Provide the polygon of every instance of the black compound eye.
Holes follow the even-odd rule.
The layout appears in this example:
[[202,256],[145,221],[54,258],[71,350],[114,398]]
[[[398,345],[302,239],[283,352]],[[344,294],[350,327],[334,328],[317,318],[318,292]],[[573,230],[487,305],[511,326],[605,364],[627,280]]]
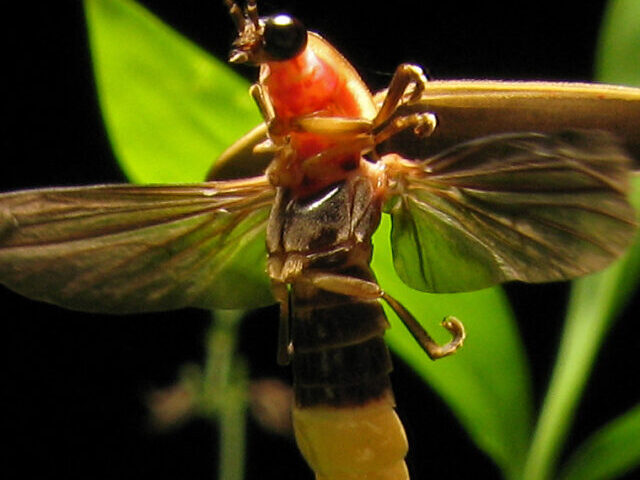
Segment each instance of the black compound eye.
[[265,52],[274,60],[285,60],[293,58],[299,54],[304,48],[307,42],[307,33],[305,28],[301,22],[296,19],[284,14],[271,16],[264,19],[264,31],[263,35]]

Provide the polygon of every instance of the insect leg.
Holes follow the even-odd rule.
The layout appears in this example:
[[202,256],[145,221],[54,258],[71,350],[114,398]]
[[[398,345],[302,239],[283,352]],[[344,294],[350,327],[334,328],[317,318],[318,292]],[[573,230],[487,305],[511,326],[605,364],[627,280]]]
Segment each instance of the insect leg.
[[259,27],[259,18],[257,4],[257,0],[247,0],[246,10],[248,18],[252,21],[253,24],[256,29]]
[[274,108],[272,103],[268,95],[261,84],[257,83],[251,86],[249,91],[257,106],[267,126],[270,139],[274,139],[274,137],[282,137],[282,129]]
[[345,295],[352,296],[363,299],[376,299],[381,298],[385,294],[377,283],[350,276],[335,274],[318,272],[305,274],[305,277],[316,287],[327,291]]
[[289,365],[293,351],[293,347],[290,334],[290,293],[286,284],[281,282],[273,281],[271,287],[274,295],[280,306],[279,328],[278,335],[278,342],[277,361],[279,365]]
[[265,173],[272,186],[281,186],[294,184],[300,180],[298,169],[292,168],[296,158],[296,151],[292,148],[287,139],[285,139],[284,143],[278,148],[274,150],[275,154],[268,166]]
[[401,131],[409,128],[413,128],[415,134],[420,137],[425,137],[430,135],[435,129],[437,125],[437,117],[432,113],[428,112],[426,113],[416,113],[397,117],[390,123],[386,125],[374,135],[374,144],[378,145]]
[[446,317],[442,323],[443,327],[449,331],[453,337],[451,341],[444,345],[438,345],[409,311],[399,302],[388,294],[384,293],[382,297],[400,318],[414,338],[432,360],[435,360],[455,353],[463,344],[466,334],[463,324],[456,318],[452,316]]
[[[306,115],[292,119],[290,127],[295,131],[312,133],[325,136],[337,136],[355,134],[367,134],[387,121],[401,104],[419,99],[426,87],[427,81],[420,67],[409,64],[402,64],[396,70],[388,89],[387,94],[379,111],[373,121],[367,119],[330,116]],[[395,119],[393,123],[384,127],[377,135],[382,135],[382,139],[376,142],[376,144],[398,132],[407,128],[413,127],[417,135],[426,136],[434,130],[436,123],[435,115],[427,113],[409,115]],[[274,109],[266,93],[260,84],[254,84],[250,91],[269,127],[270,134],[278,135],[279,130]],[[404,97],[412,85],[411,96],[405,102]]]
[[338,137],[343,135],[364,134],[368,134],[372,128],[372,121],[360,118],[338,117],[328,117],[312,115],[293,118],[292,123],[292,128],[296,131],[312,133],[329,137],[334,136]]
[[340,155],[355,152],[353,151],[368,152],[372,150],[371,137],[367,135],[355,136],[348,144],[341,143],[336,145],[306,159],[302,162],[302,169],[304,173],[311,177],[321,177],[326,170],[327,160]]
[[225,4],[229,10],[229,13],[239,33],[243,32],[244,26],[245,18],[241,8],[237,5],[235,1],[229,0],[224,0]]
[[387,90],[387,93],[382,105],[373,121],[374,127],[378,127],[388,120],[393,114],[399,105],[405,103],[404,98],[408,91],[409,87],[413,85],[413,90],[408,100],[409,103],[418,99],[426,88],[427,82],[426,78],[422,70],[419,66],[410,64],[401,64],[397,68]]
[[453,336],[452,340],[444,345],[439,345],[427,332],[409,311],[398,301],[383,291],[377,283],[352,277],[327,273],[313,273],[306,276],[315,287],[336,293],[362,298],[383,298],[403,322],[414,338],[432,360],[438,359],[455,353],[462,345],[466,336],[463,324],[453,316],[445,318],[442,324]]

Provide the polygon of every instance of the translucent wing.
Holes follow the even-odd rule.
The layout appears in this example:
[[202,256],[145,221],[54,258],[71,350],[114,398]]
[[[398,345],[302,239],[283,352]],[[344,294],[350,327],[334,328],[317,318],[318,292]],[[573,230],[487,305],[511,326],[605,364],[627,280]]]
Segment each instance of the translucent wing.
[[189,306],[208,308],[230,308],[255,307],[273,303],[265,268],[265,227],[274,193],[264,176],[252,179],[169,186],[141,186],[125,185],[29,190],[0,195],[0,282],[23,295],[74,309],[98,312],[121,313],[165,310]]
[[626,197],[630,160],[609,134],[597,131],[574,131],[555,135],[532,133],[498,134],[460,144],[422,162],[400,162],[405,168],[399,181],[403,185],[388,207],[393,219],[392,244],[395,266],[401,278],[414,289],[435,292],[452,292],[479,289],[510,280],[533,282],[553,281],[579,276],[601,269],[622,253],[630,241],[635,229],[635,214]]

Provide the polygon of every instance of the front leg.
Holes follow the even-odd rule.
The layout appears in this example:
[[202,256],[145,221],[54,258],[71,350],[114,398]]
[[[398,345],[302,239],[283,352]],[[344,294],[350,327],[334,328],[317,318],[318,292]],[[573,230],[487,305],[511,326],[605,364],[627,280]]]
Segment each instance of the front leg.
[[280,310],[279,320],[278,342],[277,363],[280,365],[289,365],[293,352],[293,347],[290,332],[290,295],[288,285],[282,282],[274,280],[272,283],[272,291],[279,304]]
[[[413,102],[418,100],[426,89],[427,85],[427,80],[422,70],[419,66],[411,64],[401,64],[397,68],[388,87],[386,96],[381,107],[373,121],[374,128],[379,127],[391,117],[400,105]],[[408,100],[404,100],[405,96],[410,93]]]
[[279,121],[272,103],[265,91],[263,86],[259,83],[251,85],[249,92],[256,104],[267,126],[268,135],[271,141],[275,142],[275,139],[283,136],[284,128]]
[[289,125],[283,125],[277,116],[274,108],[269,97],[261,84],[257,83],[250,87],[250,93],[259,108],[260,112],[266,123],[269,135],[272,139],[282,137],[289,133],[296,132],[311,133],[328,137],[368,133],[372,130],[372,122],[366,119],[345,117],[325,116],[314,114],[297,117],[290,120]]

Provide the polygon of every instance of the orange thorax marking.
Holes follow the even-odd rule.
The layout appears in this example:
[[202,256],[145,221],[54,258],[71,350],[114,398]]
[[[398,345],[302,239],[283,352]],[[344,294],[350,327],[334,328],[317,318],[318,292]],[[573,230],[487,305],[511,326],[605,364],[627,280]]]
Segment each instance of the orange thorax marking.
[[[316,134],[287,131],[291,120],[297,117],[311,115],[362,118],[364,114],[355,94],[349,87],[348,79],[345,74],[320,57],[310,48],[306,48],[302,53],[292,60],[277,62],[270,62],[262,67],[261,81],[269,96],[277,117],[290,139],[291,146],[295,152],[294,162],[286,168],[293,170],[301,168],[304,161],[345,141]],[[302,195],[313,193],[329,184],[345,178],[348,173],[358,166],[360,159],[360,151],[342,152],[336,155],[330,155],[323,159],[322,168],[305,169],[300,186],[291,186]]]

